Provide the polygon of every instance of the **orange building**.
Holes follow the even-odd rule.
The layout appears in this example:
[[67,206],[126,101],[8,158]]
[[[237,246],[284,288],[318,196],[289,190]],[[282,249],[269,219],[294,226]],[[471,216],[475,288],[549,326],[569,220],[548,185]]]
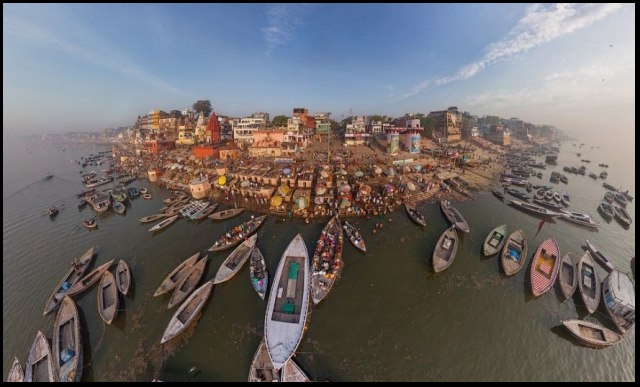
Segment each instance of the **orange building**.
[[216,148],[212,146],[193,146],[192,149],[195,157],[199,159],[202,159],[206,157],[212,157],[218,160],[219,156],[219,150]]
[[147,152],[154,155],[158,155],[162,151],[175,149],[175,141],[167,140],[147,140],[144,145]]

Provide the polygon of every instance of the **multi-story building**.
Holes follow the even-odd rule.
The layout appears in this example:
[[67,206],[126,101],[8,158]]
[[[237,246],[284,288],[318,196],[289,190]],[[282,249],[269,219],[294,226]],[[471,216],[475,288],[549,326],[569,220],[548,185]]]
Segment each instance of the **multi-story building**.
[[244,144],[251,144],[253,141],[253,132],[257,130],[262,130],[266,129],[267,124],[264,118],[256,118],[246,117],[241,119],[238,121],[233,121],[233,138],[235,143],[239,145]]
[[448,143],[460,141],[461,137],[461,125],[462,117],[457,107],[450,107],[446,110],[429,112],[428,117],[434,119],[435,123],[435,128],[431,134],[436,142],[446,142]]
[[269,113],[263,112],[255,112],[249,117],[259,119],[263,119],[266,123],[268,126],[270,121],[269,118]]
[[345,132],[345,145],[349,146],[356,145],[362,145],[368,143],[370,135],[366,130],[366,120],[365,116],[354,116],[351,123],[346,125]]
[[506,126],[500,125],[490,125],[489,132],[485,134],[485,138],[490,141],[494,143],[502,146],[506,146],[510,145],[511,134]]

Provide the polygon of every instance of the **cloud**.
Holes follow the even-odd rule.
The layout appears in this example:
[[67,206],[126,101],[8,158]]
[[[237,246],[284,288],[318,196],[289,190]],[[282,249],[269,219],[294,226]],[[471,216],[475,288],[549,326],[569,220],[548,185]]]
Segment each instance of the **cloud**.
[[312,5],[306,4],[273,4],[268,6],[267,13],[268,26],[262,29],[263,38],[266,45],[265,55],[270,55],[277,48],[286,44],[294,39],[297,30],[304,25],[304,20],[306,16],[310,12]]
[[[89,30],[83,28],[82,24],[69,13],[61,12],[56,8],[56,17],[52,18],[53,22],[47,20],[46,15],[35,12],[27,12],[27,16],[23,16],[16,13],[5,12],[3,16],[3,33],[17,38],[60,51],[70,56],[91,64],[106,68],[132,79],[140,81],[152,86],[180,95],[189,95],[186,92],[161,79],[143,68],[95,35]],[[69,33],[70,27],[73,32]],[[64,19],[64,23],[59,22]]]
[[438,78],[432,81],[426,80],[415,86],[401,96],[405,99],[421,92],[432,84],[439,86],[452,82],[467,79],[477,74],[487,67],[504,60],[512,58],[533,48],[544,44],[588,26],[606,17],[620,8],[623,4],[563,4],[545,5],[535,4],[528,7],[524,15],[504,38],[487,46],[483,57],[462,67],[454,74]]

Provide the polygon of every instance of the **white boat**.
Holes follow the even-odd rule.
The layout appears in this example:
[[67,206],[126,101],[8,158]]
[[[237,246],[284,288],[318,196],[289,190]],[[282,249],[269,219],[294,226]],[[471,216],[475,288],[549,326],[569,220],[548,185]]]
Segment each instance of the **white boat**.
[[565,320],[561,322],[580,343],[593,348],[603,348],[617,343],[622,340],[622,336],[613,331],[598,324],[583,320],[573,319],[575,320]]
[[206,283],[195,290],[179,308],[172,317],[161,339],[161,344],[162,344],[172,339],[178,335],[195,320],[204,306],[210,295],[213,287],[213,281],[207,281]]
[[623,333],[632,328],[635,322],[635,284],[629,274],[621,272],[617,270],[614,270],[606,276],[602,284],[602,296],[606,311],[618,330]]
[[573,212],[564,210],[560,210],[561,214],[560,217],[565,220],[587,227],[594,228],[598,228],[599,223],[593,220],[591,216],[585,213]]
[[199,220],[203,219],[212,213],[217,209],[219,203],[215,203],[211,205],[196,213],[192,215],[191,219],[194,220]]
[[293,359],[289,359],[284,365],[281,370],[280,377],[280,382],[310,382],[309,378],[295,362]]
[[38,331],[35,339],[30,349],[25,368],[24,382],[58,382],[57,374],[54,367],[51,351],[48,340],[41,331]]
[[17,357],[14,356],[14,360],[7,379],[7,382],[23,382],[24,380],[24,371]]
[[174,215],[160,222],[147,231],[152,232],[154,232],[162,230],[170,225],[177,220],[179,216],[178,215]]
[[224,261],[219,268],[213,281],[216,284],[224,282],[232,278],[244,265],[256,246],[257,234],[254,234],[237,247]]
[[601,253],[597,247],[587,240],[586,241],[586,245],[588,249],[591,253],[592,257],[593,258],[600,263],[607,272],[612,272],[615,268],[613,264],[610,259],[605,256]]
[[192,266],[189,272],[176,284],[175,289],[168,303],[168,309],[170,309],[184,300],[196,287],[203,275],[209,258],[206,255]]
[[303,238],[299,233],[290,243],[281,258],[272,286],[269,297],[264,326],[266,343],[271,360],[275,369],[279,371],[295,352],[301,341],[305,327],[309,305],[310,287],[309,255]]
[[163,281],[159,287],[156,291],[153,296],[156,297],[160,295],[164,294],[174,289],[177,285],[184,277],[190,273],[191,269],[196,263],[201,254],[200,252],[196,252],[196,253],[185,260],[178,265]]
[[276,382],[280,380],[280,372],[274,369],[266,346],[264,338],[263,338],[260,343],[252,361],[248,378],[248,382]]
[[554,217],[560,216],[560,213],[552,211],[538,205],[519,201],[513,199],[509,199],[510,203],[521,209],[541,215],[545,216]]

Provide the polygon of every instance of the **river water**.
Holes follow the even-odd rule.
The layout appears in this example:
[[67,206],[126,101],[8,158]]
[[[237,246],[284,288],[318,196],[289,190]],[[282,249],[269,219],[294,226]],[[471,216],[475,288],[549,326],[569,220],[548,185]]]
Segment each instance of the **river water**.
[[[345,241],[343,275],[325,301],[312,309],[306,333],[296,355],[297,362],[314,380],[351,381],[635,381],[635,326],[613,347],[596,351],[576,344],[559,321],[586,316],[577,292],[573,299],[561,302],[557,288],[535,300],[531,295],[528,266],[509,279],[502,274],[498,258],[481,257],[482,242],[491,229],[506,222],[511,232],[522,227],[529,241],[529,260],[540,242],[553,235],[558,241],[562,253],[570,250],[577,261],[586,238],[593,242],[623,271],[630,271],[630,260],[635,254],[635,221],[627,231],[617,221],[605,222],[595,210],[606,189],[588,177],[568,174],[569,183],[557,187],[572,194],[571,210],[591,213],[603,225],[595,232],[561,220],[545,224],[534,241],[539,220],[501,202],[490,193],[478,193],[474,201],[454,203],[470,223],[471,233],[461,236],[461,244],[452,267],[435,276],[431,268],[431,252],[447,224],[436,203],[419,204],[429,223],[426,229],[414,225],[402,211],[388,215],[383,229],[373,236],[374,220],[354,219],[352,223],[361,228],[369,250],[365,256]],[[246,381],[251,360],[262,335],[266,303],[252,289],[246,267],[231,280],[216,287],[196,326],[163,347],[159,340],[174,311],[166,309],[168,298],[151,296],[163,278],[178,262],[209,247],[225,230],[250,217],[249,213],[217,224],[208,219],[200,223],[181,221],[155,236],[135,219],[158,212],[169,192],[146,181],[134,181],[133,186],[148,187],[154,200],[134,199],[124,217],[111,212],[98,218],[98,230],[88,230],[81,225],[82,218],[94,215],[92,209],[77,210],[75,193],[82,191],[77,158],[111,148],[88,145],[46,143],[4,138],[3,147],[3,373],[7,376],[14,354],[23,362],[38,329],[51,336],[54,314],[42,317],[45,301],[69,266],[70,260],[95,245],[97,254],[93,266],[111,259],[126,259],[133,271],[134,287],[113,325],[104,325],[97,311],[96,286],[76,298],[81,313],[85,360],[83,381],[148,381],[154,377],[168,381]],[[586,169],[599,172],[598,162],[608,162],[609,182],[635,192],[633,148],[626,152],[610,143],[587,143],[582,149],[563,142],[557,171],[564,165],[579,166],[581,157],[593,160]],[[278,223],[271,218],[260,228],[258,241],[272,277],[283,251],[298,231],[312,252],[323,225],[318,219],[307,225],[299,219]],[[211,255],[204,278],[211,279],[229,251]],[[51,220],[44,212],[50,204],[60,207],[59,215]],[[602,307],[590,319],[608,323]],[[542,180],[531,178],[534,183],[549,184],[550,169],[546,169]],[[635,200],[626,207],[635,220]],[[42,179],[50,171],[56,175],[51,179]]]

